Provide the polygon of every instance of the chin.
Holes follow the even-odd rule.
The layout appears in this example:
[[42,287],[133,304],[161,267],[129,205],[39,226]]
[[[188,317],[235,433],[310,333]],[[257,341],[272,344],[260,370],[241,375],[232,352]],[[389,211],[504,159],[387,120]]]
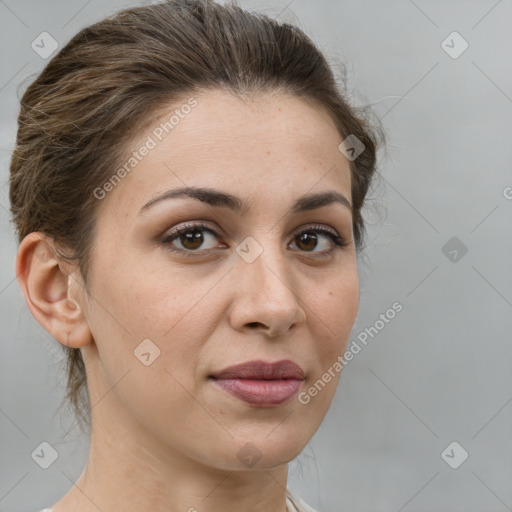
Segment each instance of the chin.
[[235,436],[227,445],[219,443],[216,450],[211,456],[212,465],[220,469],[232,471],[249,470],[272,470],[289,463],[299,455],[311,438],[312,433],[304,431],[292,433],[284,428],[280,432],[278,426],[273,433],[270,428],[260,429],[256,432],[244,435],[240,434]]

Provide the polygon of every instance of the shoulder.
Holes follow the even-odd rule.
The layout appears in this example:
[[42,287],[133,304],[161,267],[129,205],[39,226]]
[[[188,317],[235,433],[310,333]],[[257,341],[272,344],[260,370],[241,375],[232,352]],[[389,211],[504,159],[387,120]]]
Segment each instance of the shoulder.
[[287,507],[287,512],[318,512],[312,508],[307,504],[298,496],[289,489],[287,489],[287,497],[286,501]]

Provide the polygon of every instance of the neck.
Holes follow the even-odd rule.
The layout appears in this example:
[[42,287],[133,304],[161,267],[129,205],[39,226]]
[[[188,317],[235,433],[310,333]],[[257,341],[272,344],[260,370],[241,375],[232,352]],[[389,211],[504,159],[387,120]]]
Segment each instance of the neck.
[[99,512],[108,512],[120,510],[124,512],[229,512],[286,512],[286,496],[287,464],[269,470],[229,470],[207,465],[159,442],[140,421],[133,419],[111,393],[93,408],[90,449],[87,464],[81,476],[66,496],[52,508],[52,512]]

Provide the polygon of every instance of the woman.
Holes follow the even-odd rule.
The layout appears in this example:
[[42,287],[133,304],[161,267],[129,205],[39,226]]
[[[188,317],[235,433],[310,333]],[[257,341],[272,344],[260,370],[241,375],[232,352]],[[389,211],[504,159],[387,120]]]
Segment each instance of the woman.
[[299,454],[317,430],[330,405],[343,365],[342,357],[360,304],[356,255],[363,245],[364,226],[361,209],[376,166],[377,137],[371,128],[344,99],[323,56],[303,32],[232,5],[222,6],[206,0],[172,0],[155,5],[126,10],[82,30],[54,57],[22,97],[16,147],[11,161],[10,200],[20,242],[16,270],[28,307],[39,323],[61,343],[68,357],[68,397],[78,416],[90,424],[90,454],[82,475],[65,496],[48,510],[52,512],[88,511],[312,511],[287,488],[287,464]]

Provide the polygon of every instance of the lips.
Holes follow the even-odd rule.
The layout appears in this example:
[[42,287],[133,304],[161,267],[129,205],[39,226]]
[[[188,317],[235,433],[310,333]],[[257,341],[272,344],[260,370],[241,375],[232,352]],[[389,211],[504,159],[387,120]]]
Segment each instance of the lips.
[[213,382],[224,391],[241,400],[255,407],[274,407],[285,404],[293,398],[299,390],[305,378],[304,372],[295,362],[288,360],[282,360],[272,363],[261,361],[252,361],[229,367],[210,376]]

